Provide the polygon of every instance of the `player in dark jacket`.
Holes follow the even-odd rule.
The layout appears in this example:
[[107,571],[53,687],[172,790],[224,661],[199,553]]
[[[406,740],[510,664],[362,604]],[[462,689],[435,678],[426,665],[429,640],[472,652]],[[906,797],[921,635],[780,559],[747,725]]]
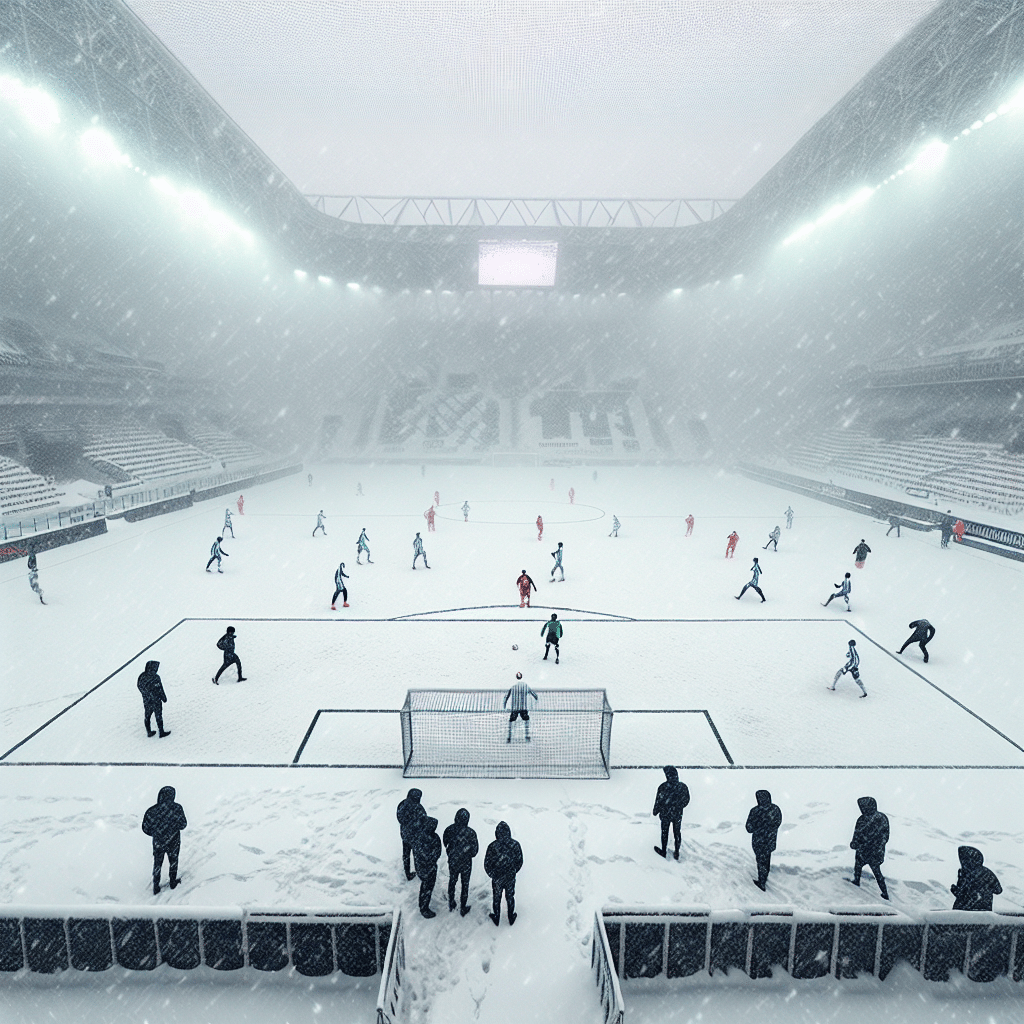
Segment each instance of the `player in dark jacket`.
[[1002,887],[994,873],[989,869],[983,866],[984,858],[980,850],[969,846],[961,846],[957,849],[961,866],[958,875],[957,882],[949,888],[956,898],[952,910],[991,911],[993,895],[1002,893]]
[[560,652],[559,647],[559,641],[563,634],[563,628],[561,623],[557,621],[557,613],[552,613],[550,620],[542,626],[541,635],[545,637],[545,653],[542,660],[547,660],[550,648],[553,644],[556,652],[556,656],[555,663],[558,664]]
[[455,894],[456,884],[461,879],[460,913],[464,917],[471,909],[467,902],[473,860],[480,850],[476,831],[469,826],[470,814],[467,809],[461,807],[456,813],[454,823],[446,828],[443,835],[443,843],[448,859],[449,876],[448,889],[449,912],[456,910]]
[[889,821],[885,814],[877,810],[876,800],[871,797],[858,798],[858,804],[861,814],[857,820],[850,846],[855,852],[855,862],[852,883],[859,887],[863,866],[869,866],[876,880],[883,899],[889,900],[886,884],[881,872],[880,865],[884,862],[886,845],[889,839]]
[[498,823],[495,830],[495,841],[489,844],[485,855],[484,870],[491,879],[493,908],[490,918],[497,927],[500,923],[500,914],[502,893],[504,893],[507,907],[507,915],[510,926],[514,924],[517,918],[515,910],[515,891],[516,875],[523,865],[523,855],[520,843],[512,838],[510,827],[503,821]]
[[862,567],[866,560],[867,555],[872,551],[863,538],[860,542],[853,550],[855,558],[855,563],[857,567]]
[[441,838],[436,833],[438,822],[436,818],[424,817],[413,840],[413,851],[417,872],[420,879],[419,908],[421,915],[426,918],[433,918],[437,914],[429,907],[436,880],[437,866],[442,850]]
[[930,660],[926,645],[933,639],[936,630],[926,618],[909,622],[909,628],[915,630],[899,650],[900,655],[907,647],[916,642],[921,649],[925,664]]
[[146,730],[149,738],[157,734],[151,729],[151,718],[155,715],[160,738],[170,735],[170,731],[164,729],[162,714],[162,705],[167,699],[158,671],[160,662],[156,661],[147,661],[144,672],[138,677],[137,686],[142,696],[144,704],[144,721]]
[[175,802],[175,789],[169,785],[159,790],[157,803],[146,810],[142,824],[142,831],[147,835],[152,837],[154,861],[153,872],[153,893],[159,895],[161,870],[164,856],[168,859],[170,888],[175,889],[181,880],[178,876],[178,863],[180,847],[180,832],[187,827],[187,821],[181,805]]
[[745,826],[746,830],[751,836],[752,847],[756,860],[758,876],[753,882],[761,891],[766,891],[766,883],[771,867],[771,854],[776,848],[777,834],[782,822],[782,814],[780,808],[772,802],[770,792],[766,790],[758,790],[755,794],[757,805],[750,810]]
[[422,792],[417,788],[413,788],[408,791],[407,797],[397,806],[396,816],[400,826],[400,831],[403,847],[403,863],[407,879],[412,880],[417,874],[410,865],[410,856],[413,851],[413,842],[422,822],[426,817],[426,813],[421,804]]
[[213,683],[219,685],[219,677],[230,665],[235,665],[238,673],[238,682],[245,681],[246,677],[242,676],[242,666],[240,660],[235,652],[236,632],[234,626],[228,626],[224,635],[217,642],[217,646],[223,653],[223,664],[212,679]]
[[661,845],[653,848],[661,857],[667,857],[667,843],[670,826],[674,832],[675,847],[674,858],[678,861],[681,842],[681,822],[684,810],[690,801],[690,795],[687,786],[679,781],[677,768],[667,765],[663,769],[666,779],[658,788],[652,814],[661,818]]
[[335,576],[336,589],[332,598],[331,610],[336,610],[336,603],[337,597],[341,594],[343,598],[343,607],[349,607],[347,590],[343,581],[350,578],[344,571],[345,563],[342,562],[336,571]]

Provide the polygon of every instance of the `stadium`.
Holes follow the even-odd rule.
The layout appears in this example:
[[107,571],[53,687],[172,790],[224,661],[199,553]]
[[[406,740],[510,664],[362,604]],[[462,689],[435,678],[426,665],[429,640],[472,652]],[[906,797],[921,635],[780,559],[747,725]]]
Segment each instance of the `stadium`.
[[[5,1022],[375,1021],[380,1024],[579,1020],[615,1024],[835,1021],[1017,1021],[1024,978],[1024,836],[1013,810],[1024,797],[1024,705],[1016,672],[1024,549],[1024,4],[1018,0],[702,3],[259,0],[14,0],[0,7],[0,405],[0,807],[0,1018]],[[469,884],[453,835],[476,834]]]

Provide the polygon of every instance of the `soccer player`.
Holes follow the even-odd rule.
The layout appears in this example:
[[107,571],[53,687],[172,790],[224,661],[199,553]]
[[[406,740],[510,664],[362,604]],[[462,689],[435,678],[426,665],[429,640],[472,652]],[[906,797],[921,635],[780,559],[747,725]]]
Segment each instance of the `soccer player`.
[[218,536],[211,547],[211,556],[207,563],[206,570],[208,573],[210,570],[210,566],[216,559],[218,566],[218,572],[222,573],[221,561],[222,557],[228,557],[228,553],[222,549],[220,545],[223,540],[223,536]]
[[836,672],[832,686],[827,688],[835,692],[837,682],[846,672],[850,673],[855,682],[862,691],[861,698],[868,696],[866,690],[860,678],[859,667],[859,655],[856,648],[856,640],[850,639],[848,646],[848,659],[845,665]]
[[554,574],[556,570],[561,571],[561,576],[560,581],[564,581],[565,577],[564,570],[562,563],[563,549],[563,542],[558,542],[556,551],[550,553],[555,560],[555,563],[551,571],[551,581],[554,581]]
[[953,527],[953,533],[955,541],[962,544],[966,528],[964,522],[960,519],[957,519]]
[[772,802],[770,792],[766,790],[758,790],[755,794],[757,805],[749,811],[745,827],[751,838],[752,846],[757,866],[758,877],[752,881],[761,891],[766,891],[766,884],[771,867],[771,854],[777,847],[777,834],[782,822],[782,814],[780,808]]
[[435,532],[435,510],[432,505],[428,510],[423,513],[424,517],[427,521],[427,527],[429,532]]
[[222,530],[222,534],[226,536],[227,532],[230,531],[234,540],[235,535],[233,531],[232,516],[229,508],[225,508],[225,515],[224,524]]
[[368,560],[367,564],[373,564],[370,555],[370,550],[368,542],[368,538],[364,527],[357,541],[357,564],[362,564],[360,560],[362,551],[366,552]]
[[559,664],[559,643],[560,639],[563,634],[563,628],[561,623],[557,621],[557,613],[552,613],[550,620],[542,626],[541,635],[545,637],[545,653],[542,660],[547,660],[550,648],[553,644],[556,652],[555,664]]
[[849,600],[852,587],[851,574],[847,572],[842,583],[834,585],[837,589],[822,606],[827,607],[833,599],[840,598],[844,599],[846,606],[845,611],[850,612],[850,606]]
[[311,473],[309,473],[308,475],[307,473],[308,485],[310,487],[312,487],[313,478]]
[[763,571],[759,564],[758,560],[755,556],[751,569],[752,573],[752,578],[748,583],[744,585],[739,595],[735,598],[739,601],[748,589],[753,589],[761,598],[763,604],[766,600],[765,596],[759,586],[759,578]]
[[538,515],[536,522],[536,524],[538,531],[538,541],[540,541],[542,537],[544,526],[542,516]]
[[417,532],[413,542],[414,559],[412,566],[414,571],[416,568],[416,562],[420,556],[423,558],[425,567],[430,568],[428,563],[420,533]]
[[687,526],[687,528],[685,536],[688,537],[692,535],[695,520],[691,512],[684,520]]
[[530,591],[532,586],[533,592],[537,589],[531,577],[527,574],[525,569],[523,569],[520,576],[516,581],[520,596],[520,607],[530,607]]
[[773,550],[777,553],[777,545],[781,535],[780,527],[777,524],[770,533],[768,542],[764,545],[763,550],[766,550],[769,545],[774,545]]
[[513,725],[517,718],[523,718],[526,742],[530,742],[530,733],[529,698],[532,697],[535,702],[539,700],[537,695],[522,679],[522,672],[516,672],[516,683],[507,691],[503,703],[503,708],[507,706],[511,698],[511,710],[508,727],[507,743],[511,743]]
[[738,533],[734,530],[727,536],[727,546],[725,556],[726,558],[730,558],[734,557],[734,553],[739,539]]
[[343,597],[343,607],[350,607],[347,598],[347,589],[343,581],[350,578],[344,571],[345,563],[342,562],[336,571],[335,578],[336,589],[332,598],[331,611],[336,610],[336,600],[340,593]]
[[326,531],[324,523],[326,518],[322,509],[318,512],[317,520],[317,524],[313,532],[312,536],[315,537],[318,530],[323,531],[324,536],[326,537]]
[[467,500],[465,501],[462,507],[462,510],[464,514],[464,521],[468,523],[468,516],[470,511],[470,507]]
[[520,843],[512,838],[510,827],[502,820],[495,828],[495,841],[489,845],[485,854],[484,870],[492,881],[492,913],[488,916],[496,926],[500,925],[501,898],[504,892],[507,907],[508,924],[513,926],[517,918],[515,910],[515,889],[516,875],[523,865],[523,855]]
[[910,644],[917,642],[923,655],[923,659],[926,664],[930,660],[926,645],[933,639],[936,629],[926,618],[909,622],[909,628],[915,630],[899,650],[900,655]]
[[871,550],[863,538],[860,542],[853,550],[855,558],[855,566],[858,568],[863,568],[868,554]]
[[41,604],[46,605],[38,580],[38,573],[37,560],[35,551],[30,549],[27,562],[29,573],[29,579],[30,587],[39,598]]
[[238,498],[236,503],[238,510],[239,515],[244,515],[244,496],[240,494]]
[[785,511],[785,515],[787,523],[787,529],[791,529],[793,520],[795,514],[793,509],[789,505]]
[[212,679],[213,683],[219,685],[219,677],[230,665],[235,665],[237,670],[238,682],[246,681],[246,677],[242,676],[242,665],[235,651],[236,633],[234,626],[228,626],[224,635],[218,640],[216,645],[223,653],[223,664]]
[[570,487],[568,494],[570,500],[570,504],[574,504],[575,494],[574,487]]
[[439,499],[439,492],[435,489],[434,496],[434,500],[433,504],[436,506],[440,504]]
[[615,515],[613,514],[612,530],[609,535],[609,537],[617,537],[621,524]]
[[652,815],[659,816],[661,825],[661,845],[654,847],[655,852],[667,860],[667,845],[670,826],[673,830],[675,845],[674,859],[678,861],[681,842],[681,823],[684,809],[690,801],[690,794],[687,786],[679,781],[677,769],[673,766],[664,766],[663,771],[667,780],[658,787]]

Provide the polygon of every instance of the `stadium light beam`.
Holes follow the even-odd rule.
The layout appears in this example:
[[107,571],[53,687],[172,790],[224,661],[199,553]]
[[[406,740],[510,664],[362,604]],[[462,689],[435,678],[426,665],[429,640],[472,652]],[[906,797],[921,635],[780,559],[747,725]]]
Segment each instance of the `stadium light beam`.
[[83,132],[80,140],[83,151],[90,162],[99,165],[117,165],[131,167],[132,162],[129,156],[121,152],[113,137],[103,129],[96,127],[90,127]]
[[0,97],[18,110],[22,117],[37,129],[48,130],[60,122],[59,107],[53,97],[43,90],[38,88],[24,85],[19,79],[4,75],[0,77]]
[[949,148],[948,144],[938,140],[933,140],[924,147],[907,168],[926,172],[937,169],[942,163]]

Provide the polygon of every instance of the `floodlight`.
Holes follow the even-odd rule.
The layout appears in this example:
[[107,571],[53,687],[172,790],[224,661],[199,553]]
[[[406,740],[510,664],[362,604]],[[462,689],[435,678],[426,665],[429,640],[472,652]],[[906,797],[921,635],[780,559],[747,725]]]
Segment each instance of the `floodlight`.
[[358,282],[348,282],[346,287],[353,291],[360,291],[360,286]]
[[318,281],[322,284],[328,285],[332,283],[332,279],[328,276],[318,275]]
[[18,79],[7,76],[0,76],[0,97],[16,107],[24,118],[35,128],[47,129],[60,122],[58,104],[49,94],[38,88],[26,86]]
[[936,169],[942,162],[949,147],[946,143],[939,140],[933,140],[926,145],[908,167],[918,170],[928,171]]
[[294,269],[294,275],[297,279],[301,280],[307,278],[307,272],[303,270],[299,269]]
[[209,203],[205,196],[194,190],[182,191],[179,197],[179,205],[183,213],[193,218],[206,218],[210,216],[211,211]]
[[82,133],[81,140],[82,149],[89,160],[97,164],[116,164],[131,167],[132,163],[129,156],[121,152],[112,136],[104,130],[96,127],[91,127]]

